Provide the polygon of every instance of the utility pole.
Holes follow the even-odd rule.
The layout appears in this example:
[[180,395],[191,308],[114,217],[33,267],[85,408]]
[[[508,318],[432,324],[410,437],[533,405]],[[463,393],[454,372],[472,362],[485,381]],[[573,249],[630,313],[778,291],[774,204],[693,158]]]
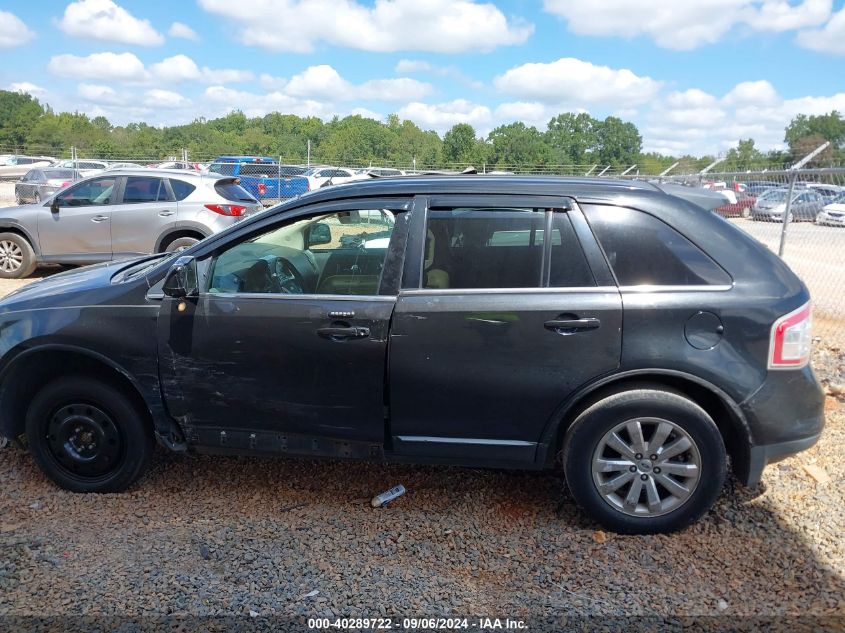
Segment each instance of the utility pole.
[[830,146],[829,140],[792,166],[789,170],[789,186],[788,193],[783,215],[781,235],[778,252],[778,255],[782,258],[784,254],[788,227],[790,222],[791,209],[795,186],[798,175],[797,172],[799,170]]
[[311,142],[309,138],[307,141],[307,159],[306,166],[310,168],[311,158]]

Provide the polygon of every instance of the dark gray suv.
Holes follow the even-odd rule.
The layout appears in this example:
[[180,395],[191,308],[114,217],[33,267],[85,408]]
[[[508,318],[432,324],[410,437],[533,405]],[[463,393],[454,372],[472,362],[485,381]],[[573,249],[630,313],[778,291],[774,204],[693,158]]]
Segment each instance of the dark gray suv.
[[712,212],[724,199],[681,187],[601,180],[460,175],[376,179],[316,191],[252,217],[182,252],[90,267],[35,282],[0,301],[0,434],[27,444],[38,464],[60,486],[79,492],[119,491],[133,484],[149,463],[155,441],[173,451],[345,457],[503,468],[542,469],[561,467],[574,498],[595,520],[618,532],[647,533],[681,529],[706,513],[721,492],[729,462],[738,480],[756,486],[766,464],[814,445],[823,427],[823,394],[810,366],[810,306],[807,288],[778,257]]

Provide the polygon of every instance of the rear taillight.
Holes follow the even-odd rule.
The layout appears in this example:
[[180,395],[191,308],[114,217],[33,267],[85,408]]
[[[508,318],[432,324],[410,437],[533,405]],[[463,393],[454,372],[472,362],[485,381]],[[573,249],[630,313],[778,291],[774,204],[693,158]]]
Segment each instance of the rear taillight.
[[769,358],[769,369],[791,369],[802,368],[809,363],[812,339],[811,328],[811,307],[809,302],[796,310],[778,319],[772,326],[770,341]]
[[259,195],[265,195],[266,193],[266,186],[263,182],[258,184],[258,189]]
[[227,216],[238,217],[242,216],[247,207],[242,205],[226,204],[206,204],[205,207],[210,210],[221,215]]
[[68,186],[73,182],[71,181],[65,181],[61,183],[60,188],[64,188]]

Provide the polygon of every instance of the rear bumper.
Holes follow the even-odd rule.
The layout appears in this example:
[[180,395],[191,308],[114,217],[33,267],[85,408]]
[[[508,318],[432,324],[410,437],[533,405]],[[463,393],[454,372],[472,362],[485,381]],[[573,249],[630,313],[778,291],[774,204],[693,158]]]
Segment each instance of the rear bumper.
[[748,423],[751,440],[744,455],[734,466],[735,475],[746,485],[753,486],[759,484],[764,468],[768,465],[807,449],[817,444],[824,426],[824,392],[810,366],[798,370],[772,371],[758,390],[740,405]]

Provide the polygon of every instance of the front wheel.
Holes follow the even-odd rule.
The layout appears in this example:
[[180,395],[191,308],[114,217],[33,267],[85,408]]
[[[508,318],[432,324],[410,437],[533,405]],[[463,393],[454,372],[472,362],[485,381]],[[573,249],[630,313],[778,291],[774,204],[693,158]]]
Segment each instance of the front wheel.
[[29,276],[35,269],[37,265],[35,253],[29,242],[23,237],[15,233],[0,233],[0,278],[13,279],[19,279]]
[[713,506],[721,490],[726,476],[726,452],[719,430],[708,414],[696,404],[678,393],[654,389],[637,389],[612,395],[592,405],[577,418],[567,433],[562,452],[564,471],[568,486],[578,504],[594,519],[611,531],[628,534],[664,533],[680,530],[699,519]]
[[154,443],[152,434],[135,406],[122,392],[109,384],[87,377],[61,378],[50,383],[37,393],[30,405],[26,417],[26,434],[29,447],[36,462],[48,477],[61,487],[74,492],[118,492],[124,490],[140,477],[147,468],[153,451]]

